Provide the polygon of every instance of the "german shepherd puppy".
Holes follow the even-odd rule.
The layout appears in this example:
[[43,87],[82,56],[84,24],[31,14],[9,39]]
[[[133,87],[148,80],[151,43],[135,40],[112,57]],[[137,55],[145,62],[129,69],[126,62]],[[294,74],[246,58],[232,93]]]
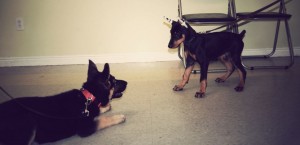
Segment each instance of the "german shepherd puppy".
[[88,136],[101,129],[114,125],[119,124],[125,121],[125,115],[103,116],[99,114],[109,111],[111,109],[110,100],[114,98],[120,98],[127,85],[126,81],[114,79],[116,78],[110,74],[109,64],[106,63],[102,72],[99,72],[95,64],[90,59],[89,61],[87,81],[83,84],[81,89],[75,89],[52,96],[40,97],[27,97],[17,98],[0,104],[0,144],[11,145],[30,145],[33,143],[42,143],[51,142],[70,137],[76,134],[82,137]]
[[167,18],[167,19],[172,25],[171,32],[171,38],[168,45],[169,48],[176,48],[182,43],[184,44],[184,48],[186,59],[186,68],[181,82],[172,89],[175,91],[181,91],[188,81],[191,73],[193,69],[195,62],[199,62],[201,70],[200,85],[199,92],[196,92],[195,97],[200,98],[204,97],[206,91],[207,83],[207,76],[208,68],[210,60],[213,60],[218,58],[222,61],[225,66],[227,70],[226,74],[214,80],[218,83],[224,82],[234,72],[235,68],[237,68],[240,80],[238,85],[234,88],[238,92],[243,90],[246,78],[246,71],[243,66],[241,60],[241,56],[244,46],[243,39],[246,32],[245,30],[238,34],[233,33],[229,32],[219,32],[203,34],[196,33],[196,31],[187,23],[180,19],[178,21],[174,21]]

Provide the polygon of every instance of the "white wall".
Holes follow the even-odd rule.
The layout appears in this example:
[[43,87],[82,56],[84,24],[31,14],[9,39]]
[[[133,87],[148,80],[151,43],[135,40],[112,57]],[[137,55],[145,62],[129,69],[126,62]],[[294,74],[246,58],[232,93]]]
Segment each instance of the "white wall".
[[[130,62],[153,61],[178,60],[177,55],[177,50],[170,50],[166,47],[169,40],[169,28],[163,22],[163,16],[167,16],[175,19],[177,15],[177,0],[153,0],[149,1],[141,0],[48,0],[0,0],[0,66],[32,65],[73,64],[87,63],[89,58],[96,60],[97,63],[110,62]],[[245,40],[245,53],[249,50],[258,50],[272,47],[274,29],[268,25],[257,23],[240,28],[248,30]],[[226,4],[221,0],[212,0],[204,2],[197,0],[182,0],[184,8],[184,12],[219,12],[226,11]],[[294,46],[297,50],[300,45],[298,27],[300,22],[299,11],[296,7],[300,5],[300,1],[294,0],[288,4],[288,12],[292,13],[293,17],[290,22]],[[254,10],[273,0],[236,0],[237,11]],[[16,30],[15,22],[18,17],[23,18],[25,29],[21,31]],[[283,39],[279,41],[279,48],[286,48],[287,45]]]

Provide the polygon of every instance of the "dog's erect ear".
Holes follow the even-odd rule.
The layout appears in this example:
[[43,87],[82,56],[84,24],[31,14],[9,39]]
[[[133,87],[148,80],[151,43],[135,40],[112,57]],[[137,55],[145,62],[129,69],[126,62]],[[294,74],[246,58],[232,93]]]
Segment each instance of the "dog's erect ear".
[[108,63],[105,63],[104,68],[102,73],[103,73],[105,79],[109,79],[110,75],[110,68]]
[[88,80],[92,77],[96,75],[97,75],[98,71],[97,67],[93,61],[89,60],[88,73]]
[[187,24],[186,24],[185,20],[181,19],[182,18],[178,18],[178,22],[183,26],[186,28],[188,28]]

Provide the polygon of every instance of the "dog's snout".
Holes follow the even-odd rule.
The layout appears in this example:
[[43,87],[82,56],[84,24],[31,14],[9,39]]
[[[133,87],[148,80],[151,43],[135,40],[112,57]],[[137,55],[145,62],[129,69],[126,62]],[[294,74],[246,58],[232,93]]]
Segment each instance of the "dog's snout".
[[174,41],[172,39],[169,41],[168,48],[173,48],[174,46]]

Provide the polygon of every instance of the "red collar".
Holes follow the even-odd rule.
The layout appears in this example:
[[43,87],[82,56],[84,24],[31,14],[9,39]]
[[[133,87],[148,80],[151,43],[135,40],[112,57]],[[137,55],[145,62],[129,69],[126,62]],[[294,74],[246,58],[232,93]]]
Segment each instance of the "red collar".
[[95,100],[95,96],[87,90],[83,88],[81,90],[82,93],[88,101],[92,101],[90,103],[94,101]]

